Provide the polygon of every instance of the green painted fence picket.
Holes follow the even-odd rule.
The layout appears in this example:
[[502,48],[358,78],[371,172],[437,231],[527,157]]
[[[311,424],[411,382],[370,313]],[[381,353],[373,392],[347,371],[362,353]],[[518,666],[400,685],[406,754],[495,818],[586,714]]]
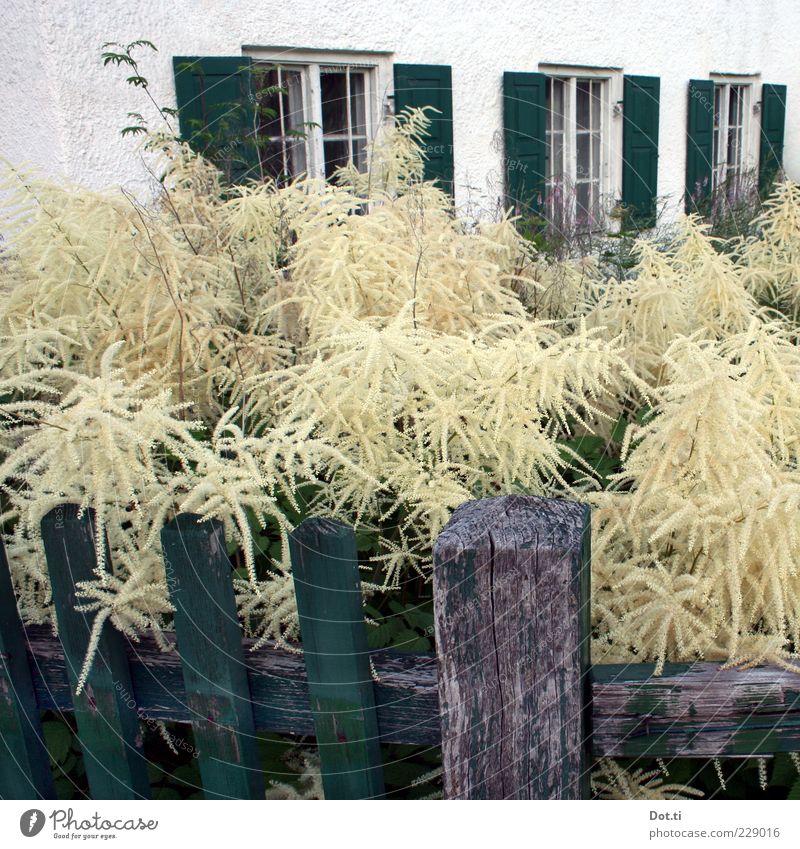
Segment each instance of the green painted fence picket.
[[54,799],[55,794],[49,758],[44,742],[43,734],[28,657],[26,636],[16,605],[4,545],[0,539],[0,798]]
[[362,602],[362,595],[354,532],[352,528],[331,520],[312,518],[304,521],[290,536],[290,548],[301,635],[326,799],[352,799],[377,798],[384,793],[379,735]]
[[250,693],[231,576],[231,565],[226,551],[223,525],[216,520],[201,523],[197,514],[180,514],[162,530],[161,535],[168,587],[175,610],[174,628],[181,656],[185,689],[205,798],[247,799],[264,798],[265,786],[259,763]]
[[76,505],[59,505],[42,519],[41,529],[59,632],[73,694],[74,710],[90,791],[95,799],[128,799],[149,798],[150,792],[147,764],[143,752],[143,737],[132,695],[133,691],[123,635],[113,627],[104,627],[99,638],[96,654],[84,687],[79,694],[75,694],[92,635],[94,615],[76,610],[78,582],[96,580],[95,518],[91,509],[80,513]]

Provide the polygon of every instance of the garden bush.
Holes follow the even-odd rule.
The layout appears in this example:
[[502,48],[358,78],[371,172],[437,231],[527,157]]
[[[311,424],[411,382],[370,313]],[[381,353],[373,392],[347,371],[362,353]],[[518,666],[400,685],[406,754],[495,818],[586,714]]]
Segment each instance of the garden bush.
[[[330,183],[305,178],[280,187],[269,181],[226,187],[212,164],[169,135],[149,134],[142,152],[158,177],[149,204],[120,189],[97,193],[9,166],[4,185],[0,369],[2,522],[22,619],[55,626],[38,522],[55,505],[74,502],[97,512],[97,577],[80,588],[81,606],[95,615],[95,635],[112,626],[131,636],[170,629],[172,614],[158,531],[175,513],[190,510],[226,524],[237,596],[245,633],[295,649],[299,638],[286,534],[307,515],[333,516],[356,526],[372,644],[419,650],[431,647],[431,545],[455,508],[468,499],[516,492],[573,498],[593,504],[593,662],[714,659],[737,665],[769,661],[793,668],[799,646],[800,358],[797,347],[800,265],[800,185],[781,182],[748,233],[721,242],[698,217],[687,217],[670,240],[633,239],[623,275],[595,258],[544,258],[508,218],[481,224],[458,219],[449,196],[422,180],[421,138],[429,121],[417,110],[384,131],[372,146],[368,174],[342,168]],[[594,784],[600,796],[620,793],[619,767],[605,762]],[[653,794],[678,792],[666,778],[649,784]],[[627,772],[626,786],[642,786],[643,774]]]

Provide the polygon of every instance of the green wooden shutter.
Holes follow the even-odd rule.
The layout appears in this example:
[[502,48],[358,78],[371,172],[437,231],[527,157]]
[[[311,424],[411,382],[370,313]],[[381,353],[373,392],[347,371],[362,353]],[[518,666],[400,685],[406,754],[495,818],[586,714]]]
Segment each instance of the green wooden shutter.
[[517,214],[536,213],[541,207],[545,187],[546,167],[547,77],[540,73],[505,72],[503,79],[503,107],[506,186],[507,202]]
[[714,107],[714,82],[709,80],[691,80],[689,84],[688,101],[686,176],[686,205],[687,213],[696,210],[698,201],[710,195],[712,178]]
[[759,188],[763,190],[768,187],[778,170],[782,167],[785,126],[786,100],[786,85],[766,84],[762,85],[761,122],[761,138],[759,162]]
[[655,226],[657,187],[659,120],[660,79],[656,77],[625,75],[624,81],[622,202],[631,211],[633,223],[641,227]]
[[452,75],[450,66],[398,64],[394,66],[395,113],[399,114],[403,109],[432,106],[439,111],[427,113],[432,122],[430,133],[425,145],[426,162],[424,175],[426,180],[436,180],[440,188],[452,194],[454,169],[453,141]]
[[252,61],[248,56],[230,57],[173,57],[173,63],[181,135],[195,150],[208,158],[223,172],[227,181],[233,183],[260,177],[255,130],[255,109],[251,78]]

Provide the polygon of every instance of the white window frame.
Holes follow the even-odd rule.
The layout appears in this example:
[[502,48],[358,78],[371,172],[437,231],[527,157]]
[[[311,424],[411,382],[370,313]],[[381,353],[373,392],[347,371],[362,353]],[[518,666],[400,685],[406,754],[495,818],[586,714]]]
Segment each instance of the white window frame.
[[600,218],[593,230],[614,230],[619,224],[608,216],[622,190],[622,139],[623,127],[620,108],[623,99],[624,77],[622,68],[539,63],[539,71],[547,76],[565,79],[569,83],[565,88],[565,117],[564,152],[565,172],[571,183],[575,185],[577,169],[576,120],[576,87],[578,79],[589,79],[603,82],[600,112],[601,159],[599,176]]
[[322,130],[321,69],[333,67],[348,67],[354,70],[365,72],[365,88],[367,141],[371,141],[389,113],[389,96],[393,93],[391,57],[389,53],[360,51],[356,52],[284,47],[246,47],[243,53],[257,63],[301,71],[304,122],[311,125],[306,128],[306,160],[308,177],[325,179],[324,147]]
[[717,87],[723,87],[725,108],[720,109],[719,143],[716,161],[712,163],[712,191],[716,189],[720,183],[724,184],[727,176],[727,135],[729,115],[729,94],[731,86],[744,86],[742,148],[739,167],[740,173],[756,168],[758,151],[760,122],[755,114],[761,102],[757,98],[757,86],[760,82],[760,74],[737,74],[712,72],[708,77],[714,84],[714,96],[716,101]]

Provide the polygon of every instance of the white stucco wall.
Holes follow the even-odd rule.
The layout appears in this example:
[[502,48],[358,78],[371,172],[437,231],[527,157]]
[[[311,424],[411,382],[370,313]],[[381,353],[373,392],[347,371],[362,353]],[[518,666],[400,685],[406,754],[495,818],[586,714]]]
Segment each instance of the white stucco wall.
[[146,38],[157,44],[160,53],[144,56],[142,69],[158,102],[174,106],[172,55],[240,55],[252,47],[280,46],[353,51],[387,51],[393,62],[451,64],[453,77],[454,139],[457,202],[492,207],[501,185],[501,152],[492,138],[502,125],[501,83],[503,70],[537,71],[540,62],[623,68],[624,73],[654,75],[661,77],[659,194],[681,199],[684,179],[687,80],[708,77],[711,72],[760,73],[760,81],[788,85],[785,166],[791,177],[800,178],[800,5],[796,0],[662,0],[621,4],[618,0],[507,0],[503,4],[474,0],[401,0],[292,0],[280,4],[257,0],[139,0],[20,0],[4,9],[0,38],[0,99],[3,115],[0,131],[0,153],[13,162],[27,161],[95,188],[120,184],[141,194],[147,191],[147,177],[132,140],[119,137],[128,111],[148,108],[140,93],[125,84],[123,69],[103,68],[99,58],[101,43]]

